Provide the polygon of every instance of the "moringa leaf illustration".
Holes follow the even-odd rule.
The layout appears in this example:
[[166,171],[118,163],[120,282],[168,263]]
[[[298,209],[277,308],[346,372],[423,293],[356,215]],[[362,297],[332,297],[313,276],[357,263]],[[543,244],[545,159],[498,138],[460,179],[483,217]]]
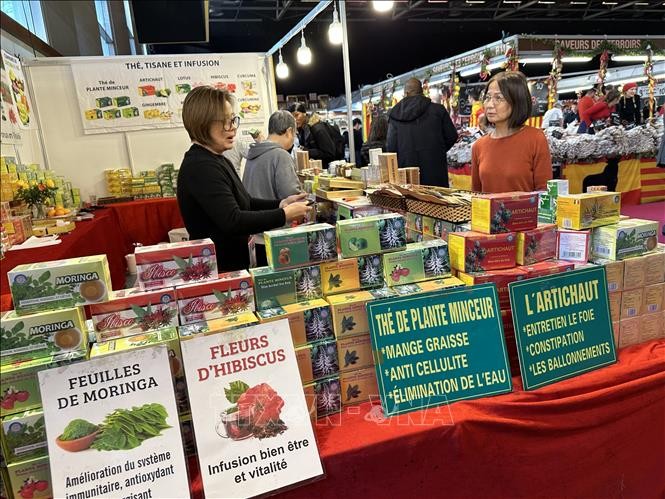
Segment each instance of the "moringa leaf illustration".
[[250,388],[249,385],[242,381],[235,381],[230,383],[230,387],[224,389],[227,400],[235,405],[242,394],[243,394]]
[[334,275],[335,274],[330,274],[328,284],[328,290],[332,290],[341,286],[342,282],[342,280],[340,274]]
[[348,367],[348,366],[356,364],[356,362],[360,359],[357,355],[355,350],[351,351],[347,350],[345,353],[345,360],[344,358],[345,363],[344,367]]

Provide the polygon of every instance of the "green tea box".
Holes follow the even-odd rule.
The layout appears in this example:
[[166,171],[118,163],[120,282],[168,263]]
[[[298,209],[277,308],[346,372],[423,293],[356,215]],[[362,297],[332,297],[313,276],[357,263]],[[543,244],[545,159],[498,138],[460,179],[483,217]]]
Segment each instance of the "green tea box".
[[119,97],[114,97],[112,100],[114,106],[119,107],[128,106],[132,103],[130,97],[126,96],[117,96]]
[[378,401],[379,392],[375,369],[374,367],[368,367],[366,368],[340,373],[342,406],[357,404],[368,401],[373,399]]
[[7,473],[9,481],[8,487],[15,499],[21,498],[30,499],[44,499],[53,497],[50,469],[48,456],[45,456],[14,463],[8,464],[7,469]]
[[6,416],[42,406],[37,373],[40,371],[86,359],[86,355],[79,351],[73,352],[21,362],[17,362],[6,366],[0,366],[0,416]]
[[556,223],[556,199],[551,199],[547,192],[538,192],[538,223]]
[[87,348],[87,330],[84,325],[85,319],[82,308],[78,307],[62,309],[20,316],[14,311],[7,312],[0,319],[0,364],[4,365],[72,351],[80,351],[84,354]]
[[655,249],[657,245],[658,222],[654,221],[629,218],[614,224],[593,228],[591,242],[591,258],[604,258],[612,260],[621,260],[631,256],[638,256]]
[[444,241],[440,239],[407,244],[405,251],[384,254],[383,262],[384,280],[389,287],[401,284],[407,284],[445,276],[450,274],[450,262],[448,252],[448,244]]
[[96,107],[100,108],[109,107],[113,105],[113,99],[110,97],[101,97],[95,99],[95,103]]
[[282,319],[288,319],[294,346],[300,346],[309,343],[331,340],[335,338],[334,333],[330,308],[328,302],[322,299],[296,303],[277,308],[256,312],[260,323],[269,322]]
[[374,362],[372,351],[371,339],[369,334],[360,334],[362,335],[351,336],[340,338],[337,342],[337,346],[340,372],[346,372],[357,369],[373,366]]
[[338,340],[348,336],[354,336],[358,335],[369,334],[369,325],[366,307],[367,303],[375,299],[371,292],[364,291],[330,296],[326,299],[330,305],[334,331]]
[[406,245],[406,222],[403,216],[395,213],[391,213],[356,219],[337,221],[337,234],[342,256],[346,258],[403,250]]
[[324,295],[351,292],[361,288],[358,262],[358,258],[349,258],[321,264],[322,291]]
[[8,276],[14,306],[17,313],[21,315],[60,308],[69,308],[79,305],[88,305],[106,301],[112,289],[109,266],[106,255],[97,255],[69,259],[20,265],[8,272]]
[[318,380],[332,376],[337,375],[339,371],[339,366],[336,341],[330,341],[313,344],[304,345],[295,349],[296,357],[301,377],[301,383],[306,384]]
[[337,260],[337,243],[335,229],[331,224],[320,224],[306,225],[290,228],[266,231],[264,235],[267,259],[270,267],[275,271],[300,267],[322,262]]
[[321,271],[319,264],[295,269],[274,271],[269,267],[263,267],[250,269],[254,284],[254,292],[256,303],[256,310],[263,310],[282,306],[298,302],[322,298],[323,294],[322,290]]
[[7,462],[11,463],[48,455],[46,432],[43,413],[41,410],[33,410],[9,416],[2,419],[1,428],[2,449]]

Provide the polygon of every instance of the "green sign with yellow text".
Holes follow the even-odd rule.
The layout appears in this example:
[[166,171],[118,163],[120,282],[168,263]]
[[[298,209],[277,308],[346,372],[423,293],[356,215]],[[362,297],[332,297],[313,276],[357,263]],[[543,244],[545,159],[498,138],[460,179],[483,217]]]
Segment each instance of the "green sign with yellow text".
[[525,390],[530,390],[587,372],[617,361],[607,291],[605,267],[595,267],[555,275],[510,283],[509,291],[522,377]]
[[477,286],[369,302],[367,308],[379,390],[384,413],[388,416],[436,406],[454,401],[511,392],[512,384],[496,289],[492,284]]

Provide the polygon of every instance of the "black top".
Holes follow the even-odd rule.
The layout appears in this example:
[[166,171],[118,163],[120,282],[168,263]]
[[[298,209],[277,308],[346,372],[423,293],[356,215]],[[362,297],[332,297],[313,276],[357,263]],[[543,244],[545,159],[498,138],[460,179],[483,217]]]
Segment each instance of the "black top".
[[248,241],[249,235],[281,227],[285,224],[285,213],[279,206],[280,200],[265,200],[251,197],[244,187],[231,163],[221,155],[216,155],[200,145],[194,144],[185,154],[178,174],[177,197],[180,210],[185,226],[191,239],[211,238],[215,244],[219,271],[230,271],[247,269],[249,265]]
[[621,120],[629,123],[641,124],[642,117],[641,102],[640,96],[636,94],[631,98],[627,98],[626,96],[622,96],[617,104],[616,108]]

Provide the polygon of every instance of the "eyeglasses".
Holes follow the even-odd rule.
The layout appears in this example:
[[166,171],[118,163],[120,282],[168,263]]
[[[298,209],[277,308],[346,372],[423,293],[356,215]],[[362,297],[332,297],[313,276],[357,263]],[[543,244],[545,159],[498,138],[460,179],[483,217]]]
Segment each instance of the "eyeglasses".
[[493,100],[494,104],[501,104],[506,102],[506,99],[500,94],[496,94],[492,95],[490,94],[486,94],[483,99],[483,103],[487,103]]
[[236,130],[239,126],[240,122],[240,117],[238,116],[233,116],[232,118],[225,120],[213,120],[216,121],[222,122],[223,129],[226,131],[230,131],[235,128]]

